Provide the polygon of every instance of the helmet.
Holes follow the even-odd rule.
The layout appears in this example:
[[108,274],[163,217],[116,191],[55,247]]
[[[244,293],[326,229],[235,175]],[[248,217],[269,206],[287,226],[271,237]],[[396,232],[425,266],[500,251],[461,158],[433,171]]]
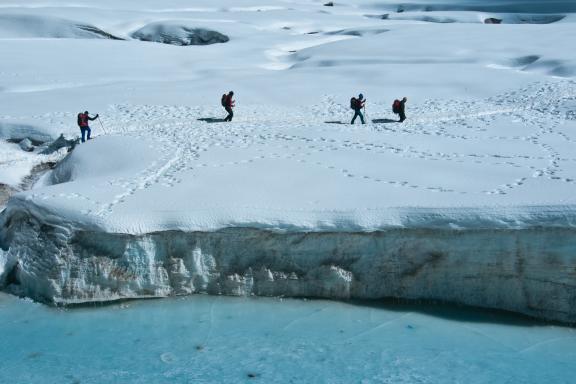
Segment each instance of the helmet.
[[359,99],[363,99],[364,98],[363,94],[359,94]]
[[87,111],[85,111],[84,114],[89,114],[89,112]]

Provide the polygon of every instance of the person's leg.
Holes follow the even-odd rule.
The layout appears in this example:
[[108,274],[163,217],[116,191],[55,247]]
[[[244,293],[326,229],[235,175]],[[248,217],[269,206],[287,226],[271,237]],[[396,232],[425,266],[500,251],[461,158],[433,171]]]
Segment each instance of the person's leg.
[[91,138],[91,129],[88,127],[86,127],[87,133],[87,140],[90,140]]
[[232,117],[232,111],[230,107],[225,107],[225,109],[228,114],[225,118],[224,121],[227,121],[225,122],[231,121]]
[[359,111],[357,110],[355,110],[355,113],[351,121],[351,124],[355,124],[354,123],[359,113]]
[[81,131],[81,142],[84,143],[85,141],[85,137],[86,131],[84,127],[80,127]]
[[406,116],[404,112],[400,112],[400,122],[404,122],[402,121],[406,120]]
[[358,111],[358,113],[360,117],[361,123],[364,124],[365,124],[364,116],[361,111]]

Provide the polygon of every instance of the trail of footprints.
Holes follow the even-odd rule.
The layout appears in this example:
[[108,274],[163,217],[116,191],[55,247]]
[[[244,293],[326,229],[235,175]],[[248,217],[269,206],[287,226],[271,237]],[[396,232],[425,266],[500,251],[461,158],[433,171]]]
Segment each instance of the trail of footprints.
[[[545,138],[555,135],[571,145],[575,140],[558,128],[572,115],[560,111],[556,105],[564,100],[576,100],[576,82],[563,80],[551,84],[539,83],[480,101],[429,100],[418,106],[410,107],[409,119],[403,124],[368,124],[364,126],[351,126],[345,123],[350,117],[349,109],[331,96],[324,96],[322,105],[297,109],[268,109],[261,106],[245,106],[232,124],[208,124],[197,119],[204,117],[221,117],[224,113],[218,108],[209,108],[165,105],[114,105],[107,113],[107,129],[114,134],[129,135],[133,137],[153,138],[162,152],[162,157],[132,178],[111,180],[110,184],[123,189],[111,202],[103,204],[76,193],[60,197],[85,200],[87,207],[83,213],[104,217],[112,213],[115,207],[140,191],[158,185],[169,188],[181,182],[184,173],[211,167],[239,167],[260,161],[281,160],[293,161],[303,166],[318,167],[356,182],[362,181],[440,193],[504,195],[529,183],[530,179],[543,177],[560,182],[575,183],[574,179],[560,176],[563,163],[576,162],[576,157],[563,157]],[[523,176],[488,190],[478,191],[457,190],[441,185],[422,185],[410,180],[395,180],[339,166],[330,162],[331,156],[323,155],[342,151],[355,151],[368,154],[378,161],[385,155],[417,160],[485,165],[523,169]],[[458,143],[469,140],[506,140],[527,142],[540,148],[542,155],[538,156],[458,152]],[[454,151],[446,154],[410,146],[410,137],[431,136],[454,141]],[[242,159],[220,162],[205,162],[202,154],[214,148],[229,149],[249,149],[259,154]],[[490,134],[489,127],[502,116],[532,128],[527,135]],[[378,141],[358,139],[366,130],[380,133]],[[372,110],[389,110],[387,105],[371,105]],[[407,136],[406,145],[398,145],[398,135]],[[321,124],[335,118],[342,120],[343,124]],[[525,165],[527,160],[543,165],[538,167]],[[70,119],[69,113],[49,118]]]

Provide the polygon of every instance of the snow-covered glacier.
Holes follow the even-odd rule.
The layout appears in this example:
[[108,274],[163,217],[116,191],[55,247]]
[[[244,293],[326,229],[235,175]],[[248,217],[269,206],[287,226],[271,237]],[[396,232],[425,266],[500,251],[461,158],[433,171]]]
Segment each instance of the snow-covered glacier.
[[[76,114],[87,109],[101,118],[91,122],[94,139],[49,159],[60,163],[35,182],[32,189],[13,195],[0,216],[0,289],[56,305],[197,293],[361,299],[393,298],[434,300],[513,311],[540,318],[571,323],[576,322],[576,197],[576,133],[576,57],[571,43],[576,37],[573,2],[564,1],[448,2],[418,1],[411,5],[363,0],[326,7],[317,1],[267,2],[218,0],[200,1],[194,6],[175,0],[168,7],[148,0],[136,7],[124,2],[81,0],[76,7],[64,2],[0,5],[0,50],[0,137],[0,181],[11,192],[24,189],[21,180],[30,169],[49,160],[31,145],[19,147],[16,141],[45,142],[63,135],[69,139],[77,138]],[[146,40],[171,41],[183,31],[219,31],[227,40],[225,44],[182,46],[141,42],[135,33],[143,29],[151,34]],[[361,92],[366,96],[366,125],[351,125],[350,97]],[[233,122],[225,125],[219,97],[234,89],[237,105]],[[408,97],[406,122],[398,125],[390,107],[394,98]],[[484,24],[489,18],[502,24]]]

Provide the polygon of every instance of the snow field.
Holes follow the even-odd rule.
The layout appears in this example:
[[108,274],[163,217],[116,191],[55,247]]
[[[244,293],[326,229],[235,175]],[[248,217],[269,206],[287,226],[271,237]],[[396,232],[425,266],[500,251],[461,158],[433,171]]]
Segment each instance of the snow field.
[[[278,229],[286,227],[313,230],[319,220],[332,229],[343,230],[329,215],[365,216],[360,223],[351,222],[351,226],[371,230],[403,224],[384,212],[390,208],[462,208],[500,206],[523,207],[563,204],[570,213],[573,202],[570,192],[576,178],[571,150],[574,139],[561,107],[575,99],[572,82],[559,81],[555,86],[538,84],[480,101],[429,101],[408,111],[414,117],[402,125],[388,122],[390,115],[363,126],[350,126],[347,122],[350,116],[347,106],[335,103],[333,97],[325,97],[325,104],[302,109],[261,106],[239,107],[234,124],[210,123],[198,120],[222,118],[223,111],[201,107],[116,105],[105,112],[107,129],[112,136],[102,137],[81,147],[53,173],[49,188],[37,189],[22,198],[37,200],[53,211],[66,210],[68,204],[80,209],[78,221],[96,221],[113,232],[138,233],[177,229],[182,230],[219,229],[231,224],[217,218],[228,210],[246,210],[252,212],[245,222],[251,226],[261,219],[263,226]],[[150,199],[155,200],[145,220],[138,207]],[[464,215],[462,223],[456,216],[451,226],[475,227]],[[529,219],[524,225],[519,219],[512,228],[537,225]],[[492,225],[498,226],[503,219],[497,215]],[[164,221],[180,223],[176,227],[165,226]],[[103,186],[93,180],[109,178]],[[119,155],[99,157],[108,151]],[[71,196],[82,196],[77,204]],[[383,111],[387,105],[372,106]],[[313,180],[323,181],[312,188]],[[493,213],[486,209],[486,220]],[[285,212],[287,216],[278,217],[278,212]]]

